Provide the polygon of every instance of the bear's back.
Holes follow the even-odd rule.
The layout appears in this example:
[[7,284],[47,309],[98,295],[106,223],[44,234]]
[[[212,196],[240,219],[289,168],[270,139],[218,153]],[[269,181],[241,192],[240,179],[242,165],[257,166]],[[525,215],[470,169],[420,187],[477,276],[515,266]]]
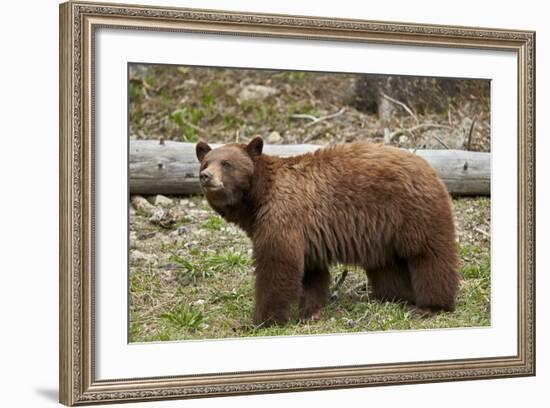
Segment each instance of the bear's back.
[[402,149],[363,142],[333,145],[301,156],[285,159],[274,177],[276,193],[284,195],[297,195],[303,203],[305,200],[326,201],[323,196],[337,200],[348,200],[355,201],[359,196],[364,199],[381,201],[393,197],[393,200],[406,198],[427,199],[446,193],[446,189],[431,165],[422,158]]
[[417,237],[419,242],[428,238],[421,232],[430,230],[421,226],[427,226],[438,212],[449,213],[450,209],[448,193],[435,171],[424,159],[401,149],[364,143],[351,143],[323,148],[308,154],[282,160],[275,173],[269,199],[260,213],[260,222],[267,222],[274,228],[298,228],[306,241],[306,253],[310,253],[313,258],[330,262],[334,261],[354,263],[363,262],[365,252],[370,253],[372,262],[377,263],[374,255],[381,255],[380,251],[365,250],[384,247],[404,229],[418,229]]

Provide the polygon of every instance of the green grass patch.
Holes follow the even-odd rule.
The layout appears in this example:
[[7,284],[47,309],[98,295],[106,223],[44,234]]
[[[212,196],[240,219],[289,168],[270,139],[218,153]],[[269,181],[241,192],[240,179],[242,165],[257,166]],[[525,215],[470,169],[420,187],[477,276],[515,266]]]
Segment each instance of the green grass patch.
[[209,230],[219,231],[220,230],[226,225],[225,221],[220,217],[216,216],[210,216],[202,225],[202,227]]
[[186,285],[191,283],[196,284],[199,279],[207,278],[212,275],[212,270],[202,265],[200,261],[192,260],[194,259],[188,260],[176,254],[172,254],[169,259],[172,262],[177,265],[177,280],[182,284]]
[[198,141],[198,131],[197,129],[200,121],[204,115],[204,111],[194,106],[190,106],[177,109],[170,113],[169,118],[171,121],[179,127],[182,133],[182,140],[188,142],[194,142]]
[[200,328],[206,319],[202,312],[186,304],[178,304],[173,310],[161,314],[160,317],[168,322],[179,330],[194,331]]
[[251,258],[246,254],[242,252],[231,249],[218,253],[207,254],[204,258],[204,264],[213,270],[219,272],[230,273],[242,273],[248,270],[252,263]]

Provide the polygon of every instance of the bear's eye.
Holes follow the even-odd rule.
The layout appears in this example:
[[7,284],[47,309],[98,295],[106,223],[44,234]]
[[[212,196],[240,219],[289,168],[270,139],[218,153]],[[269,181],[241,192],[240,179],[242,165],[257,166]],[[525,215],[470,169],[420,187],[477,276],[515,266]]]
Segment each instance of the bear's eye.
[[232,167],[230,163],[229,162],[224,160],[223,162],[222,160],[222,167],[225,169],[230,169]]

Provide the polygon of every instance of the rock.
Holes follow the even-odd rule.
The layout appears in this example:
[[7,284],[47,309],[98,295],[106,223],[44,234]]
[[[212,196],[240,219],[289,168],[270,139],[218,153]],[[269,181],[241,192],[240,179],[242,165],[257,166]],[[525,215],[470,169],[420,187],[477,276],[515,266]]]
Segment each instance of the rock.
[[191,304],[198,306],[202,305],[206,303],[204,299],[199,299]]
[[188,204],[188,207],[192,208],[197,206],[196,205],[196,204],[190,201]]
[[276,144],[281,142],[282,140],[282,138],[279,132],[275,131],[274,131],[270,133],[267,138],[267,142],[270,144]]
[[356,322],[354,320],[350,319],[347,319],[346,317],[345,321],[346,325],[351,328],[356,326]]
[[148,218],[151,223],[159,225],[164,228],[169,229],[172,227],[176,220],[173,214],[169,211],[164,211],[163,209],[157,208],[155,212]]
[[130,255],[129,257],[131,262],[151,262],[154,260],[154,256],[147,254],[144,253],[138,250],[132,250],[130,251]]
[[136,210],[137,211],[147,216],[152,216],[155,211],[157,211],[157,208],[148,202],[144,197],[138,195],[131,197],[131,202],[133,206]]
[[152,231],[150,232],[141,232],[138,234],[137,235],[137,240],[146,240],[155,237],[156,233],[157,232]]
[[251,84],[243,87],[239,94],[239,101],[252,101],[263,100],[269,97],[278,93],[277,89],[271,87],[260,85]]
[[149,218],[149,221],[153,223],[160,223],[163,218],[165,214],[164,210],[155,208],[155,209]]
[[182,87],[185,89],[190,89],[195,87],[198,83],[195,79],[187,79],[182,83]]
[[154,203],[155,206],[166,207],[170,207],[174,205],[174,204],[173,200],[165,196],[159,194],[155,196]]
[[183,208],[179,206],[176,206],[169,209],[174,219],[182,221],[190,221],[189,218],[188,211],[187,211]]
[[177,235],[184,235],[188,233],[189,231],[189,229],[185,226],[179,226],[177,229]]

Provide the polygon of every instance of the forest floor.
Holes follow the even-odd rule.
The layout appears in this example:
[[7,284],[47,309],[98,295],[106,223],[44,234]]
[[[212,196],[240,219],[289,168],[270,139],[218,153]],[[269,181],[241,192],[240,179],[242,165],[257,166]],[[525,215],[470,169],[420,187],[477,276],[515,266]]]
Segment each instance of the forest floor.
[[[470,327],[490,325],[491,272],[490,267],[490,197],[453,198],[461,278],[460,289],[456,312],[418,317],[406,304],[370,300],[364,271],[339,265],[332,268],[331,298],[316,323],[299,322],[296,316],[286,325],[261,328],[252,326],[254,276],[250,241],[236,226],[228,224],[211,209],[202,196],[184,197],[132,196],[129,211],[129,271],[130,315],[129,342],[136,342],[280,335],[296,335],[368,331]],[[398,107],[389,121],[357,110],[351,104],[355,76],[350,74],[315,74],[311,73],[134,66],[130,71],[130,138],[195,141],[201,138],[211,142],[245,141],[258,134],[270,143],[338,143],[359,140],[384,141],[384,127],[391,131],[406,130],[391,143],[402,147],[427,148],[461,147],[469,131],[471,136],[470,150],[490,151],[488,96],[483,92],[462,92],[459,97],[449,98],[445,113],[425,110],[411,114]],[[169,223],[159,222],[158,211],[168,214]],[[442,127],[420,129],[417,124],[435,124]],[[312,124],[314,119],[331,116],[326,119]],[[345,270],[347,274],[342,283],[340,278]]]
[[[148,213],[130,209],[130,342],[208,338],[353,332],[366,331],[488,326],[490,322],[490,243],[488,233],[490,229],[490,200],[486,198],[461,198],[453,200],[458,236],[458,245],[461,261],[460,270],[462,277],[456,312],[442,313],[429,317],[418,317],[403,303],[372,301],[365,289],[366,275],[362,269],[336,266],[331,270],[333,279],[330,302],[323,310],[321,319],[314,323],[299,322],[296,316],[288,325],[256,329],[252,324],[254,275],[251,258],[252,253],[250,241],[242,231],[226,222],[210,209],[203,196],[189,197],[174,197],[159,199],[162,204],[157,206],[172,214],[175,221],[172,225],[163,227],[151,221]],[[336,284],[344,269],[348,270],[347,277],[337,289]],[[149,197],[153,203],[156,197]]]

